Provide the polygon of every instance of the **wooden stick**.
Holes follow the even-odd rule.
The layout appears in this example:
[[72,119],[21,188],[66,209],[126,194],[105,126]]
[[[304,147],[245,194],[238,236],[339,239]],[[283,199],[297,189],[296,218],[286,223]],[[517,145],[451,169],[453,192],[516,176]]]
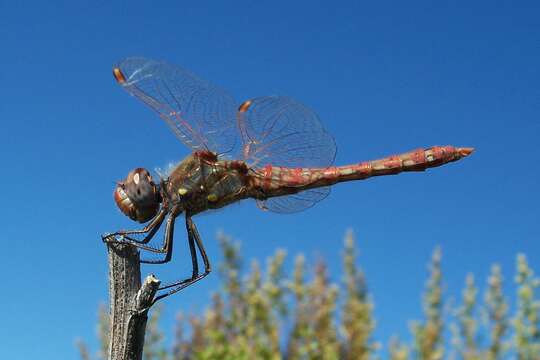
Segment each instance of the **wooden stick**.
[[149,309],[160,284],[159,280],[152,275],[147,276],[141,287],[139,253],[136,248],[125,244],[109,243],[108,248],[109,270],[110,312],[109,360],[142,360],[145,332]]

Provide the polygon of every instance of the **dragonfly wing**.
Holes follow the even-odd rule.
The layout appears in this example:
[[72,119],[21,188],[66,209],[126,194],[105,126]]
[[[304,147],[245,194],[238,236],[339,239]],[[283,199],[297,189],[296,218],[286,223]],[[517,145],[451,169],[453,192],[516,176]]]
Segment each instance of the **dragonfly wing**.
[[[332,165],[336,155],[336,147],[333,137],[325,130],[316,114],[304,105],[288,97],[272,96],[255,98],[244,103],[240,106],[237,119],[238,127],[242,137],[242,150],[243,158],[255,172],[259,172],[258,176],[265,176],[262,170],[267,165],[288,167],[292,168],[307,167],[323,168]],[[296,194],[272,198],[260,203],[261,207],[269,210],[283,213],[300,211],[310,207],[328,195],[330,189],[313,189]]]
[[333,137],[325,130],[316,114],[302,104],[288,97],[276,96],[254,98],[242,104],[238,116],[238,125],[243,141],[242,149],[244,160],[253,168],[259,168],[268,165],[290,167],[324,167],[329,166],[333,163],[336,152],[336,147]]
[[181,67],[158,61],[138,57],[124,59],[114,68],[114,74],[117,80],[126,91],[139,99],[158,113],[167,123],[179,139],[194,151],[207,150],[222,154],[232,151],[236,142],[237,133],[235,120],[236,108],[234,99],[223,90],[197,77]]
[[261,209],[279,213],[292,213],[302,211],[313,206],[318,202],[324,199],[330,194],[331,188],[327,186],[319,188],[307,190],[296,194],[276,197],[265,200],[257,200],[257,204]]

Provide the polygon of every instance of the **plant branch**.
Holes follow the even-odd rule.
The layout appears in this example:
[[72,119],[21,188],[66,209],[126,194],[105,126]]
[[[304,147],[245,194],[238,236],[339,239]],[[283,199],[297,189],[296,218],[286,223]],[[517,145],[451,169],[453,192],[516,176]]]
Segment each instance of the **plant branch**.
[[126,244],[108,243],[110,307],[110,315],[109,360],[142,360],[145,333],[148,316],[148,311],[152,304],[155,295],[161,282],[153,275],[148,275],[141,286],[139,251],[135,248]]

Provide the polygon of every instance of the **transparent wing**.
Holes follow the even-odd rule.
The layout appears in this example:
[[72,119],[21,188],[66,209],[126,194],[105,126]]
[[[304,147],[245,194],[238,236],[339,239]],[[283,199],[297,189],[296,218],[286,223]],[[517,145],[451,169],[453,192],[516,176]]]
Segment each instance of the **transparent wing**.
[[284,214],[302,211],[311,207],[328,196],[331,191],[331,187],[322,187],[320,188],[307,190],[296,194],[271,198],[263,201],[257,199],[257,205],[264,210],[269,210],[278,213],[284,213]]
[[302,104],[288,97],[274,96],[256,98],[248,101],[241,105],[238,115],[238,125],[243,141],[242,149],[244,160],[252,167],[261,167],[268,165],[290,167],[323,167],[330,166],[334,161],[336,150],[334,139],[323,127],[317,115]]
[[[264,176],[264,166],[269,165],[295,168],[302,167],[310,167],[323,168],[332,165],[336,155],[336,147],[333,137],[325,130],[316,114],[300,103],[290,98],[273,96],[256,98],[243,103],[239,108],[238,117],[238,127],[243,140],[242,149],[243,158],[258,176]],[[258,204],[262,208],[277,212],[294,212],[309,208],[329,194],[330,188],[320,188],[302,192],[297,194],[272,198]]]
[[193,150],[208,150],[221,154],[232,151],[236,142],[237,133],[235,120],[236,116],[236,107],[234,99],[223,90],[195,76],[183,68],[163,62],[137,57],[125,59],[115,67],[114,74],[117,80],[124,89],[159,113],[160,117],[164,119],[179,139]]

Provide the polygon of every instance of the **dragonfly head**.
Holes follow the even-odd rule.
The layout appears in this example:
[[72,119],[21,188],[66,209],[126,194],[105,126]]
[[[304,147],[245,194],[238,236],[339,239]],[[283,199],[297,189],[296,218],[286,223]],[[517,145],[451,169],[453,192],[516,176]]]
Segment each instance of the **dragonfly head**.
[[142,223],[146,222],[155,216],[159,209],[161,199],[158,188],[154,182],[149,172],[143,168],[136,168],[130,172],[125,180],[118,182],[113,194],[114,199],[117,205],[123,213],[131,219]]

